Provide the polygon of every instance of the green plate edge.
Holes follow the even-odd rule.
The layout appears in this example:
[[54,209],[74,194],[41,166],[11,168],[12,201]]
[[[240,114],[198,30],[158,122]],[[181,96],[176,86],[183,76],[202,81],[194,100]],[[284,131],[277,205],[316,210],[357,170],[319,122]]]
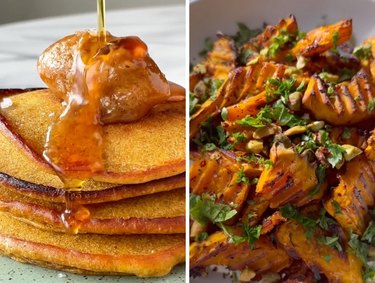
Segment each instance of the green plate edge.
[[185,265],[181,264],[175,267],[173,271],[167,276],[160,278],[139,278],[132,276],[86,276],[73,274],[66,272],[48,269],[29,264],[21,263],[0,255],[0,282],[19,283],[30,283],[34,282],[41,283],[113,283],[117,282],[128,283],[181,283],[185,282]]

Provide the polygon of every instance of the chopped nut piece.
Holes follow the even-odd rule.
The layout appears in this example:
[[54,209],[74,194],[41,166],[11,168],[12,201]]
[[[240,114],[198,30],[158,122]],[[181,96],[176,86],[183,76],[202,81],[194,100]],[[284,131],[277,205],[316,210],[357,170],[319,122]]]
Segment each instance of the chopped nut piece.
[[246,147],[247,151],[251,152],[252,153],[258,154],[259,153],[263,150],[263,142],[261,141],[255,140],[251,140],[247,143]]
[[256,273],[252,270],[247,268],[243,270],[242,269],[239,279],[241,282],[248,282],[256,276]]
[[315,121],[307,125],[307,128],[312,131],[316,132],[320,130],[324,127],[325,123],[324,121]]
[[305,126],[295,126],[291,128],[290,128],[283,133],[285,136],[289,136],[305,133],[307,131],[307,127]]

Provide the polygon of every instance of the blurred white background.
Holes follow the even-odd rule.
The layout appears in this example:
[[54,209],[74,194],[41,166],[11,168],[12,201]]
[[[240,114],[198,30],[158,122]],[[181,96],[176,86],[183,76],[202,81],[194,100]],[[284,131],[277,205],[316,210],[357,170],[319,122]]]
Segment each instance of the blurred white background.
[[[38,18],[87,12],[92,12],[96,10],[96,0],[0,0],[0,24]],[[180,4],[184,3],[184,0],[106,0],[107,11],[108,10],[123,8],[138,7],[153,6],[158,6],[172,4]]]

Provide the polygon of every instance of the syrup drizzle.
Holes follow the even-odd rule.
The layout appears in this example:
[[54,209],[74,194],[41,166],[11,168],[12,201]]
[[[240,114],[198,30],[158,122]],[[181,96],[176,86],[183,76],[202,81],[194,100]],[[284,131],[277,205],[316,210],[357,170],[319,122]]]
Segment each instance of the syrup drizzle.
[[106,32],[105,17],[106,17],[105,10],[106,10],[105,5],[105,0],[97,0],[97,6],[98,24],[98,33],[100,42],[103,47],[107,42],[106,36]]
[[[75,74],[72,88],[68,94],[67,106],[56,122],[49,127],[45,147],[43,154],[48,163],[53,167],[57,174],[63,182],[65,190],[65,208],[60,217],[62,222],[65,227],[67,232],[77,234],[83,222],[87,221],[90,217],[90,211],[82,205],[77,205],[72,198],[71,192],[81,189],[85,181],[95,173],[103,170],[102,141],[102,128],[100,124],[100,96],[102,92],[100,85],[91,74],[90,70],[95,69],[100,65],[100,60],[95,60],[96,55],[90,54],[83,57],[79,49],[74,57]],[[97,0],[98,27],[98,45],[94,50],[99,49],[107,44],[105,24],[105,0]],[[84,36],[81,40],[80,45],[82,46],[91,41],[88,36]]]

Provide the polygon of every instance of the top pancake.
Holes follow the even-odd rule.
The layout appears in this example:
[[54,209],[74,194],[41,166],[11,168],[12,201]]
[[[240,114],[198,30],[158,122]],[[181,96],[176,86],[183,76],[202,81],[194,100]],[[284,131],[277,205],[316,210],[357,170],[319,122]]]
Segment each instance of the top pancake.
[[[155,106],[149,115],[134,123],[105,125],[103,132],[105,171],[93,175],[93,180],[111,183],[128,184],[144,183],[152,180],[164,178],[176,175],[185,171],[185,103],[178,102]],[[43,170],[49,170],[52,174],[52,170],[44,160],[42,154],[48,127],[62,112],[61,100],[48,90],[37,90],[10,96],[12,106],[0,110],[0,130],[21,148]]]

